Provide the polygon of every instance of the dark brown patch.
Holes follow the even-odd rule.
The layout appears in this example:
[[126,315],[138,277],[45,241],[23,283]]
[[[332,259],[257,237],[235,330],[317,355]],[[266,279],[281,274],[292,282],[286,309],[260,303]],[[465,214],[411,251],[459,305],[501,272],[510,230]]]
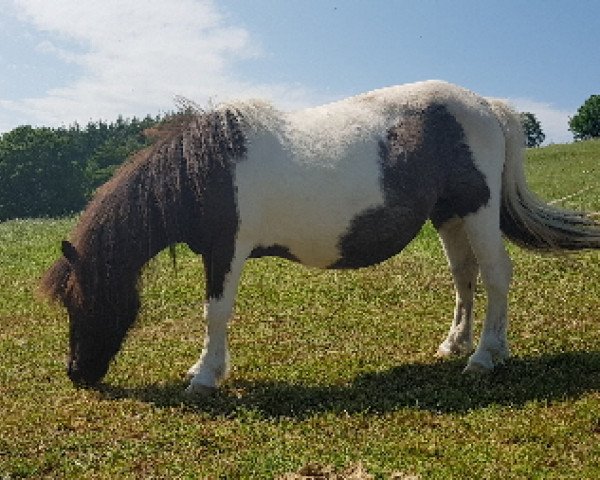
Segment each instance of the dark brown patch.
[[278,244],[276,244],[266,247],[262,246],[258,246],[253,249],[249,257],[252,258],[259,258],[267,256],[274,256],[282,258],[299,263],[300,263],[299,259],[290,252],[289,248]]
[[434,104],[422,110],[406,112],[399,123],[388,131],[386,139],[379,142],[381,184],[384,196],[384,206],[364,211],[354,219],[350,229],[339,241],[341,257],[331,268],[355,268],[367,266],[380,262],[400,252],[414,237],[429,217],[438,226],[454,216],[463,216],[475,211],[488,202],[490,193],[484,177],[475,166],[461,126],[443,105]]
[[177,115],[159,130],[159,139],[154,146],[139,153],[116,173],[114,178],[102,187],[84,212],[71,236],[71,243],[63,245],[64,254],[48,271],[42,281],[41,290],[50,297],[61,300],[68,310],[70,319],[70,345],[69,376],[78,383],[95,383],[105,374],[110,361],[117,352],[139,309],[138,282],[140,270],[147,261],[168,245],[184,241],[196,252],[203,255],[207,268],[207,294],[218,297],[222,292],[222,284],[232,257],[238,222],[232,175],[232,164],[244,156],[246,151],[245,142],[238,115],[232,111]]

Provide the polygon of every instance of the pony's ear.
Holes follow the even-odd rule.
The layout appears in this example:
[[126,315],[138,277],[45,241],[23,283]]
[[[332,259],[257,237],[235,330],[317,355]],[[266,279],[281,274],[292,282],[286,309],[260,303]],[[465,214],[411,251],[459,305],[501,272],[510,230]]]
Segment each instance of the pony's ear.
[[79,255],[76,249],[73,244],[66,240],[63,240],[61,244],[61,249],[64,256],[71,265],[76,265],[79,260]]

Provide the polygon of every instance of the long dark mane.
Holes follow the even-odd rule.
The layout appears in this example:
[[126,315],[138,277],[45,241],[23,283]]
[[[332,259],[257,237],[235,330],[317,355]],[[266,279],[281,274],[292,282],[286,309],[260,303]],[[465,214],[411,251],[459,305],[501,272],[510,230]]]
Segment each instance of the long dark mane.
[[[128,329],[130,325],[118,325],[124,312],[129,312],[127,323],[132,322],[139,307],[137,288],[140,271],[146,262],[167,246],[180,242],[188,243],[193,250],[201,254],[209,240],[203,225],[210,221],[206,214],[214,209],[214,205],[209,205],[211,184],[218,183],[219,177],[231,174],[231,162],[245,153],[240,113],[230,108],[211,112],[178,114],[155,129],[153,133],[157,141],[152,146],[138,153],[119,169],[112,179],[100,188],[81,216],[70,236],[70,242],[63,242],[63,255],[47,272],[41,282],[40,291],[50,298],[61,301],[68,309],[77,306],[82,310],[102,312],[94,315],[94,322],[102,322],[102,328]],[[70,310],[72,336],[74,316]]]
[[[95,277],[88,280],[93,283],[112,281],[119,283],[133,275],[137,278],[140,268],[151,258],[168,245],[179,242],[187,242],[193,247],[200,242],[201,232],[197,232],[204,208],[203,201],[208,177],[215,171],[229,168],[229,161],[244,154],[244,145],[238,112],[227,111],[198,114],[177,114],[149,133],[157,139],[153,145],[137,153],[117,171],[113,178],[100,188],[81,216],[69,239],[80,257],[94,264]],[[65,258],[61,258],[48,270],[41,283],[42,292],[54,299],[63,298],[71,268]]]

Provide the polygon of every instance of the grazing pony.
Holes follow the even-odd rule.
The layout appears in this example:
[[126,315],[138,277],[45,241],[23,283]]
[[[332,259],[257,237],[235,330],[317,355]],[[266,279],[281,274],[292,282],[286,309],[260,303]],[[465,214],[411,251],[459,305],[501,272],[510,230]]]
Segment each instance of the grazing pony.
[[228,371],[227,322],[231,315],[242,267],[248,258],[275,255],[313,267],[343,269],[371,266],[398,253],[413,239],[429,218],[442,239],[456,288],[456,307],[449,333],[438,349],[439,356],[472,353],[472,319],[474,286],[479,272],[487,294],[487,310],[479,343],[469,359],[465,371],[488,371],[508,357],[507,331],[507,299],[512,265],[503,244],[502,234],[525,248],[548,251],[600,248],[600,226],[586,214],[554,208],[537,199],[527,188],[523,170],[523,140],[519,117],[500,101],[485,99],[459,87],[437,80],[376,90],[327,105],[289,113],[280,112],[267,103],[255,101],[224,104],[211,111],[179,114],[159,128],[156,144],[133,157],[98,192],[81,217],[69,240],[62,243],[62,254],[42,280],[42,291],[66,306],[70,320],[70,351],[67,374],[75,384],[91,385],[102,379],[135,319],[140,306],[138,293],[140,272],[145,263],[164,248],[182,241],[203,258],[206,281],[205,319],[208,327],[200,360],[189,369],[191,394],[215,389]]

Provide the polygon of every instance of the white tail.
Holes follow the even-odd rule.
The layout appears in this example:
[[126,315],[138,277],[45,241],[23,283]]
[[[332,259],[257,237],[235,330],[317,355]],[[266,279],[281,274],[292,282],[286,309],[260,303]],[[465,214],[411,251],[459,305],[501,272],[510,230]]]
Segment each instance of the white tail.
[[544,251],[600,249],[600,224],[591,217],[589,213],[562,209],[546,203],[529,190],[525,177],[523,161],[524,138],[519,117],[505,102],[498,100],[490,100],[490,104],[503,129],[506,141],[506,155],[502,183],[501,230],[510,240],[525,248]]

